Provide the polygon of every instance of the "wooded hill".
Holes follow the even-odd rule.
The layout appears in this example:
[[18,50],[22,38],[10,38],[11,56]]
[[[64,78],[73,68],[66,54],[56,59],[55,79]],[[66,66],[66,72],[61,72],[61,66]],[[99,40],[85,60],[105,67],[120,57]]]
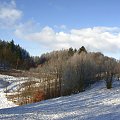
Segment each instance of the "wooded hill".
[[34,64],[33,59],[32,59],[27,51],[18,45],[15,45],[13,40],[9,42],[4,41],[0,40],[0,68],[3,69],[8,69],[12,68],[19,69],[29,69],[29,68],[34,66]]
[[[33,69],[35,68],[30,69],[29,74],[32,77],[38,78],[40,80],[39,84],[40,86],[38,87],[41,92],[41,89],[44,94],[45,99],[47,99],[65,95],[68,95],[78,93],[86,90],[86,88],[92,86],[90,85],[100,80],[105,80],[106,86],[109,89],[113,88],[112,87],[112,82],[114,77],[118,77],[119,79],[120,69],[120,62],[116,59],[105,56],[102,53],[98,52],[88,52],[85,48],[83,45],[79,50],[70,48],[66,50],[52,51],[54,52],[47,53],[42,55],[39,60],[40,64],[37,68]],[[32,84],[31,86],[31,92],[33,89]]]
[[[28,76],[28,80],[24,85],[20,85],[24,88],[19,95],[21,94],[21,98],[25,98],[25,100],[29,98],[30,102],[33,101],[33,102],[40,101],[40,100],[52,98],[64,95],[68,95],[73,94],[84,91],[88,87],[92,84],[100,80],[104,79],[106,83],[106,87],[109,89],[113,88],[112,87],[112,81],[114,77],[118,77],[119,79],[120,69],[120,61],[113,58],[108,57],[99,52],[89,52],[85,49],[84,45],[78,49],[79,50],[71,48],[63,50],[55,51],[48,53],[42,54],[41,57],[30,57],[29,53],[18,45],[15,45],[13,40],[10,42],[0,41],[0,67],[5,69],[6,68],[25,69],[29,69],[29,71],[24,72],[25,76]],[[36,82],[35,78],[39,78]],[[36,97],[37,95],[37,99],[36,101]]]

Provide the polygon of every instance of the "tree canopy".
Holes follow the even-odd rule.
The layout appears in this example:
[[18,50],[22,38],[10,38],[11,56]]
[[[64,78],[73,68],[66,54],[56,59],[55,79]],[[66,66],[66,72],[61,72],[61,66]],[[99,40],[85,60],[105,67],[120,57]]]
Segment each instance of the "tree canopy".
[[13,40],[12,40],[9,42],[4,41],[0,40],[0,64],[1,68],[5,69],[6,68],[24,69],[28,69],[34,65],[34,63],[28,52],[24,49],[18,45],[15,45]]

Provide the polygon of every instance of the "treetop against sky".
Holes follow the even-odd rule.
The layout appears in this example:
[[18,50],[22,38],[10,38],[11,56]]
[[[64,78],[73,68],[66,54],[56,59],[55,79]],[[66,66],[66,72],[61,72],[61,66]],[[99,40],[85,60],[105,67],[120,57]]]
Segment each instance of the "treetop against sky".
[[120,9],[119,4],[120,6],[120,0],[34,0],[0,0],[0,38],[2,39],[9,40],[14,39],[15,43],[19,44],[29,51],[31,55],[40,55],[41,53],[48,52],[53,50],[72,47],[77,48],[84,46],[90,51],[99,51],[104,53],[104,54],[118,58],[120,58],[119,52],[120,50],[120,28],[119,24],[120,18],[119,13]]

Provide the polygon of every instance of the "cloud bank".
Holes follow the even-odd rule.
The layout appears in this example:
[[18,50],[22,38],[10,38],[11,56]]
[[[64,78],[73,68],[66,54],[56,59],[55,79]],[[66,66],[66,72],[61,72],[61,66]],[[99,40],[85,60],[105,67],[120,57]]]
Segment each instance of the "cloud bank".
[[20,18],[21,20],[22,15],[22,11],[18,10],[16,6],[16,4],[14,0],[13,0],[9,3],[5,2],[1,3],[0,1],[0,27],[5,28],[13,27]]
[[38,32],[35,32],[33,31],[29,33],[24,32],[24,24],[21,29],[16,29],[15,34],[18,37],[25,40],[30,40],[34,42],[37,42],[42,45],[49,48],[55,49],[70,48],[68,47],[78,48],[82,46],[85,46],[88,50],[106,52],[112,53],[116,53],[120,51],[120,28],[114,27],[96,27],[90,28],[76,29],[72,29],[68,31],[70,32],[66,32],[60,31],[61,32],[56,32],[55,29],[51,28],[52,27],[47,26],[43,28]]
[[77,28],[70,29],[68,30],[66,25],[55,25],[52,27],[46,26],[42,28],[38,28],[41,27],[39,23],[34,22],[30,20],[29,20],[26,22],[21,22],[21,19],[23,19],[23,11],[22,11],[18,9],[14,0],[10,0],[12,1],[8,3],[6,2],[0,2],[0,28],[6,28],[11,30],[12,27],[13,35],[17,37],[15,38],[21,38],[19,39],[30,41],[34,43],[40,44],[44,48],[49,49],[47,50],[63,49],[71,47],[76,48],[81,48],[79,47],[84,46],[90,51],[99,51],[105,53],[114,54],[118,54],[120,50],[120,28],[118,27],[107,27],[99,26],[101,27],[84,28],[80,29],[82,28],[76,29]]

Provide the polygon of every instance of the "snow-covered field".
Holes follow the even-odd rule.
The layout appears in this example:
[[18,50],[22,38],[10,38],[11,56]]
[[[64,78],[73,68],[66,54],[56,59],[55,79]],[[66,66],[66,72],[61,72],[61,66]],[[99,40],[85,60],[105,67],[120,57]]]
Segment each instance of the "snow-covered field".
[[6,95],[6,90],[7,92],[7,96],[9,93],[9,95],[14,93],[15,95],[15,91],[16,92],[18,88],[20,83],[24,83],[27,79],[28,78],[20,77],[16,78],[16,77],[5,75],[1,75],[0,73],[0,109],[5,108],[14,107],[18,105],[16,105],[12,102],[7,100]]
[[18,105],[16,105],[12,102],[7,100],[7,99],[4,92],[1,90],[0,91],[0,109],[5,108],[14,107]]
[[84,92],[77,94],[65,97],[61,97],[54,99],[43,101],[38,103],[30,104],[22,106],[11,108],[0,109],[0,119],[3,120],[120,120],[120,81],[114,81],[113,88],[110,90],[106,89],[104,81],[102,81],[100,82],[95,84],[90,87],[92,88],[90,88]]
[[[0,89],[2,85],[3,88],[5,88],[6,84],[7,84],[7,91],[10,92],[15,92],[18,88],[20,83],[21,85],[23,83],[29,78],[25,77],[27,78],[23,77],[16,77],[5,75],[0,75]],[[3,83],[4,81],[4,85]],[[4,90],[5,90],[6,89],[4,89]]]
[[5,87],[10,84],[8,83],[12,80],[14,80],[9,78],[13,78],[13,77],[2,75],[0,75],[0,109],[5,108],[14,107],[18,105],[16,105],[12,102],[7,100],[6,95],[7,94],[3,91],[5,91]]

